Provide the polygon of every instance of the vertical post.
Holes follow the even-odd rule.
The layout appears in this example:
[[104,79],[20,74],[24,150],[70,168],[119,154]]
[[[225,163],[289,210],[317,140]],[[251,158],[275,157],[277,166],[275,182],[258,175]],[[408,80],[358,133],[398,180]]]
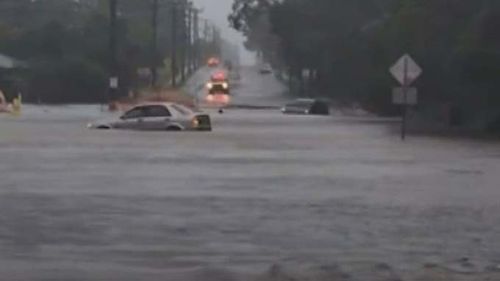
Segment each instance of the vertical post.
[[186,7],[185,3],[181,3],[181,37],[180,56],[180,60],[181,82],[183,83],[186,79],[185,75],[186,67],[186,56],[187,52],[186,47],[187,38],[186,33]]
[[209,24],[207,20],[205,20],[204,23],[204,38],[203,55],[203,60],[207,60],[210,55],[209,52]]
[[154,89],[157,83],[157,61],[158,53],[157,49],[158,31],[158,13],[159,5],[158,0],[153,0],[152,5],[152,32],[153,30],[151,41],[151,76],[152,74],[151,81],[151,85]]
[[187,7],[187,54],[186,58],[187,62],[187,69],[188,75],[192,73],[193,66],[192,68],[193,55],[192,36],[192,30],[193,22],[192,18],[193,14],[192,7],[190,2]]
[[215,25],[213,25],[212,28],[212,48],[215,55],[220,56],[217,49],[217,30]]
[[404,61],[404,70],[403,91],[403,96],[402,115],[401,136],[401,141],[405,141],[406,137],[407,117],[407,96],[409,83],[408,82],[408,57],[405,56]]
[[299,80],[299,96],[302,97],[307,97],[307,95],[305,89],[304,73],[304,69],[302,65],[297,69],[297,72]]
[[200,60],[199,53],[199,19],[198,10],[194,9],[193,11],[194,13],[193,26],[194,24],[193,33],[193,60],[194,69],[198,69]]
[[177,81],[176,82],[177,76],[177,21],[177,6],[175,2],[174,2],[172,3],[171,4],[172,20],[171,29],[172,27],[171,52],[171,74],[172,78],[171,83],[172,87],[176,87]]
[[118,0],[109,0],[109,70],[108,93],[108,101],[110,102],[117,98],[117,94],[119,83],[118,84],[117,55],[117,10]]

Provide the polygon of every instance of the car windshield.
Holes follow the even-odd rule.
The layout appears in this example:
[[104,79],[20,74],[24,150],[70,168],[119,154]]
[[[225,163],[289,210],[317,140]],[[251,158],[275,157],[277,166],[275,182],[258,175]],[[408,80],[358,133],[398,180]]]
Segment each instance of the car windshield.
[[500,0],[0,0],[0,281],[493,281],[500,281]]
[[193,112],[188,108],[182,105],[174,104],[172,104],[171,107],[183,115],[191,115]]

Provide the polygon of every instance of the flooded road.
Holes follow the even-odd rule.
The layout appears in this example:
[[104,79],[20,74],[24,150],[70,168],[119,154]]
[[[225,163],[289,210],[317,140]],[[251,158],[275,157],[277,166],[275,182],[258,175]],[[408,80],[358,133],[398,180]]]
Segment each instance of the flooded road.
[[[86,123],[102,116],[98,106],[27,106],[22,117],[0,116],[0,280],[343,280],[500,280],[500,145],[496,143],[412,136],[407,143],[401,143],[392,131],[395,122],[369,117],[350,117],[339,114],[329,117],[283,116],[278,111],[229,109],[223,116],[213,113],[214,133],[181,133],[86,130]],[[251,90],[252,85],[262,85],[258,75],[247,73],[251,80],[239,93],[241,101],[248,102],[265,88]]]

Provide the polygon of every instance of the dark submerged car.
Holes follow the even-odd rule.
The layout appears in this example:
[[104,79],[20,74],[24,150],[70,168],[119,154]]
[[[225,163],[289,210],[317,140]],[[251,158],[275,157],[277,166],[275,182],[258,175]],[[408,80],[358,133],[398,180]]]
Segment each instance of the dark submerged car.
[[294,101],[287,104],[282,108],[282,112],[285,114],[313,115],[330,115],[330,111],[329,104],[324,101],[313,99],[298,99]]

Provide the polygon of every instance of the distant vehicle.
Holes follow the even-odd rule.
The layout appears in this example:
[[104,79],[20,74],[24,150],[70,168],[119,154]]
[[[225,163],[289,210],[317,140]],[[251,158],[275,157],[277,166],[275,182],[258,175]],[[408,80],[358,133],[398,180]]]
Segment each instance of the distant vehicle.
[[215,72],[211,75],[210,79],[212,82],[216,82],[225,81],[227,80],[227,76],[225,72],[226,71],[220,70]]
[[314,99],[299,99],[287,104],[282,108],[282,112],[285,114],[313,115],[330,115],[330,111],[328,103],[326,102]]
[[210,67],[215,67],[219,66],[220,62],[220,60],[219,59],[215,57],[212,57],[208,59],[207,64]]
[[260,67],[259,72],[262,74],[272,74],[273,72],[272,67],[268,64],[264,64],[264,65]]
[[133,130],[182,131],[186,130],[195,131],[211,131],[212,129],[210,116],[203,113],[198,113],[182,105],[175,103],[149,103],[138,105],[127,111],[120,117],[116,119],[107,121],[97,122],[87,126],[92,129],[126,129]]
[[225,72],[219,71],[212,75],[210,81],[206,85],[207,91],[206,101],[210,104],[220,106],[225,106],[229,104],[230,100],[230,85]]

